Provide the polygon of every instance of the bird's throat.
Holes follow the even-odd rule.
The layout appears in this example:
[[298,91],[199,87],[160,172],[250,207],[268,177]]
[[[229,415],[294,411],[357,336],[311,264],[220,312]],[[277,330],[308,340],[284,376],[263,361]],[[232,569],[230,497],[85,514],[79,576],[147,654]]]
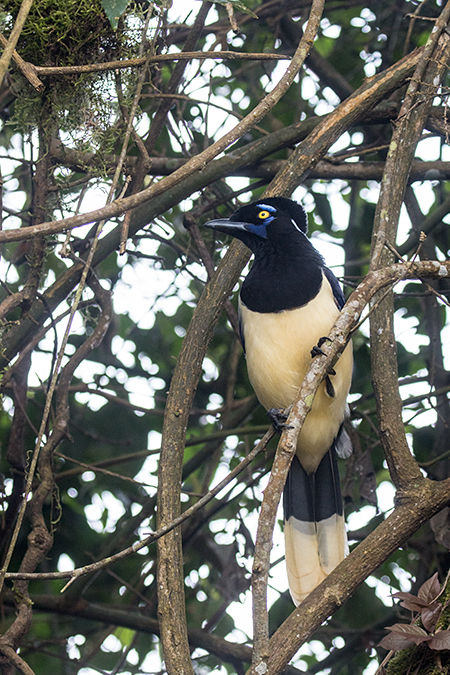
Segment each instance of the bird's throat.
[[287,259],[275,256],[266,256],[262,259],[256,259],[241,288],[241,299],[245,306],[254,312],[267,313],[272,313],[304,306],[319,293],[322,283],[323,274],[322,267],[317,264],[317,260],[309,260],[304,257]]

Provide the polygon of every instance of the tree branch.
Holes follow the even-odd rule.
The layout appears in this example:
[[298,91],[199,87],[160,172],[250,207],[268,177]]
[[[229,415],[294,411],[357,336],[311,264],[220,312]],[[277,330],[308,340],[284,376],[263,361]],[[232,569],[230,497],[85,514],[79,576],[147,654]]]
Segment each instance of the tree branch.
[[[187,51],[174,54],[162,54],[151,56],[148,61],[149,65],[178,61],[214,59],[235,60],[278,60],[291,60],[291,55],[272,53],[250,53],[230,51]],[[144,65],[147,57],[141,57],[116,61],[72,66],[37,66],[29,64],[36,74],[43,77],[92,73],[95,72],[112,71],[134,67],[138,67]]]
[[[173,376],[166,404],[158,478],[158,526],[160,527],[178,516],[180,508],[180,493],[183,451],[188,418],[206,349],[212,336],[212,331],[222,306],[230,291],[229,281],[236,281],[238,275],[227,273],[228,281],[221,284],[224,264],[221,270],[207,287],[201,298],[190,324]],[[158,541],[158,609],[161,626],[161,634],[166,656],[166,666],[169,675],[181,672],[193,672],[188,647],[186,620],[184,606],[184,581],[181,544],[181,531],[177,529]],[[278,84],[234,130],[233,135],[258,122],[269,112],[290,86],[303,63],[311,47],[318,28],[323,8],[323,0],[313,0],[307,27],[290,65]],[[241,250],[238,256],[241,264],[249,256]],[[218,292],[218,303],[212,302],[215,288]],[[234,271],[238,273],[239,267],[235,266]],[[167,661],[168,654],[174,657]]]
[[[213,162],[199,172],[191,165],[180,185],[172,190],[164,178],[156,186],[162,186],[162,193],[156,196],[134,213],[130,226],[130,237],[151,220],[191,194],[232,171],[234,167],[242,167],[251,160],[258,161],[270,153],[301,137],[305,138],[308,133],[317,126],[317,119],[312,119],[281,130],[267,137],[260,139]],[[36,300],[31,307],[28,316],[22,320],[19,326],[12,326],[3,339],[4,350],[0,357],[0,367],[5,367],[9,361],[28,341],[31,333],[35,333],[47,315],[47,309],[40,300]],[[65,273],[45,292],[47,306],[53,309],[67,296],[78,282],[83,265],[82,261]],[[109,209],[113,209],[113,216],[121,212],[117,201],[100,210],[60,221],[45,224],[49,231],[59,231],[84,224],[102,217],[111,216]],[[389,82],[388,92],[401,86],[417,65],[422,50],[416,50],[402,62],[404,67],[393,66],[383,74]],[[114,251],[119,246],[119,234],[117,228],[100,241],[93,262],[94,267]],[[244,252],[244,248],[234,241],[227,262],[236,280],[247,258]],[[0,243],[5,236],[10,241],[18,241],[35,235],[30,227],[0,232]],[[120,201],[130,208],[134,208],[136,200],[140,201],[143,195],[149,195],[149,189]],[[321,133],[321,141],[326,152],[329,136]],[[330,122],[332,131],[334,125],[341,125],[341,120],[335,116]],[[375,87],[379,86],[379,76],[371,80]],[[353,105],[358,106],[358,98],[352,99]],[[320,123],[328,125],[325,119],[320,118]]]
[[79,577],[101,570],[120,560],[124,559],[153,543],[179,526],[202,509],[252,462],[259,453],[265,450],[268,443],[274,434],[273,430],[269,429],[253,449],[226,477],[204,495],[194,504],[169,523],[161,527],[140,541],[117,553],[85,566],[72,570],[61,572],[27,573],[22,571],[5,573],[5,579],[35,580],[40,579],[70,579],[70,584]]
[[[0,242],[17,241],[40,235],[53,234],[89,223],[115,217],[144,204],[167,192],[199,171],[204,171],[207,165],[221,152],[241,138],[244,134],[256,125],[274,106],[281,96],[287,81],[292,82],[302,51],[291,62],[286,72],[286,79],[281,81],[254,109],[230,131],[204,151],[188,160],[186,164],[176,170],[168,177],[132,196],[117,200],[100,209],[61,220],[48,222],[39,225],[0,232]],[[270,187],[270,194],[291,193],[306,175],[311,168],[325,153],[330,146],[344,131],[405,81],[417,64],[423,49],[418,49],[387,70],[369,79],[348,99],[333,112],[317,125],[316,129],[297,147],[284,171],[279,175]]]
[[[270,652],[268,663],[267,675],[279,675],[296,652],[312,635],[318,626],[338,609],[363,581],[371,574],[405,541],[422,525],[449,502],[450,479],[437,483],[424,479],[420,485],[410,485],[392,514],[371,533],[351,553],[296,609],[275,633],[269,642]],[[248,675],[258,675],[257,671],[252,667]]]
[[[74,616],[93,621],[127,627],[133,630],[152,635],[160,635],[159,623],[156,619],[134,611],[129,611],[105,605],[90,603],[83,599],[68,603],[65,596],[56,597],[42,594],[37,594],[32,597],[33,604],[36,610],[67,616]],[[200,629],[188,628],[188,635],[190,648],[202,648],[226,662],[233,662],[237,660],[247,663],[251,662],[251,648],[243,644],[233,643]],[[12,592],[6,592],[3,597],[5,605],[14,606],[14,601]],[[289,665],[284,671],[286,675],[299,675],[301,671]]]
[[23,0],[21,5],[13,28],[7,42],[0,60],[0,84],[2,84],[10,62],[21,33],[24,24],[32,5],[33,0]]
[[[379,269],[393,260],[393,254],[385,247],[385,243],[395,246],[398,221],[413,156],[436,91],[447,68],[447,63],[450,57],[450,37],[444,33],[438,37],[450,18],[450,2],[448,2],[438,21],[440,28],[431,32],[430,39],[435,49],[431,60],[428,44],[418,64],[416,73],[411,82],[395,126],[388,154],[375,216],[372,241],[371,269]],[[379,430],[393,482],[397,489],[402,490],[413,480],[421,481],[421,472],[409,450],[402,418],[402,402],[398,386],[397,353],[393,325],[393,295],[391,292],[374,310],[370,317],[372,372],[379,424]]]
[[404,81],[410,72],[412,62],[418,63],[422,50],[416,50],[411,54],[399,61],[387,70],[367,79],[359,88],[322,121],[315,128],[304,141],[297,146],[284,169],[279,173],[269,186],[267,195],[279,194],[280,189],[290,195],[296,187],[304,180],[311,170],[324,155],[328,149],[347,129],[398,87],[399,79]]
[[[66,434],[69,419],[68,388],[75,369],[92,349],[100,343],[106,331],[111,317],[110,296],[91,274],[90,284],[103,311],[93,332],[75,352],[61,371],[59,382],[56,409],[56,417],[53,429],[44,446],[40,448],[43,432],[42,425],[28,472],[25,492],[11,543],[0,576],[2,586],[13,551],[26,506],[28,506],[31,530],[28,536],[28,546],[20,566],[20,573],[31,574],[51,547],[53,539],[44,518],[43,507],[46,499],[51,495],[53,488],[52,460],[54,451]],[[15,648],[30,627],[32,608],[28,592],[28,577],[16,580],[15,588],[17,603],[17,618],[0,639],[0,645],[8,645]],[[34,471],[37,466],[39,470],[39,483],[33,490],[31,500],[26,499],[31,492]],[[43,424],[45,429],[46,417]]]

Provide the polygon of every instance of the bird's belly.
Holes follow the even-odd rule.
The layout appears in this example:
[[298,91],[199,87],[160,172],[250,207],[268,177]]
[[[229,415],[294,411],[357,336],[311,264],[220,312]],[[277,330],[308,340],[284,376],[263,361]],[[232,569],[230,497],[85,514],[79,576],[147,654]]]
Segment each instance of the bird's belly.
[[[339,312],[336,306],[328,281],[324,279],[321,290],[312,303],[296,309],[267,314],[253,312],[241,303],[241,310],[249,378],[259,400],[265,408],[285,408],[294,401],[311,361],[311,351],[320,338],[328,334]],[[324,381],[316,393],[312,408],[306,419],[299,436],[296,454],[307,472],[315,471],[323,455],[327,452],[338,432],[345,415],[347,397],[351,382],[352,370],[352,348],[350,343],[334,367],[336,375],[330,377],[335,393],[333,398],[327,394]]]

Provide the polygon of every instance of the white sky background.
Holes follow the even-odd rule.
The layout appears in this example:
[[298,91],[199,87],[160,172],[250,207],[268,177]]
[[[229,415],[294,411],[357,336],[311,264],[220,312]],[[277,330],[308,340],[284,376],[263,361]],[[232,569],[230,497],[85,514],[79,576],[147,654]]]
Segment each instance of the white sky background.
[[[159,269],[157,265],[141,261],[132,266],[126,264],[114,298],[115,312],[126,313],[143,328],[151,328],[157,310],[161,309],[169,316],[174,314],[179,302],[192,302],[193,298],[187,286],[188,279],[179,274]],[[160,388],[162,382],[149,359],[143,366],[149,373],[148,380],[133,378],[129,383],[131,403],[149,408],[153,406],[154,395]],[[122,504],[110,493],[105,493],[94,501],[86,511],[92,527],[98,531],[104,529],[99,520],[106,508],[108,514],[107,531],[113,531],[115,523],[121,515]],[[329,196],[337,231],[346,227],[350,208],[341,196],[342,182],[334,182],[317,184],[316,189],[325,191]],[[313,242],[338,277],[342,273],[343,251],[338,242],[324,233],[314,232]],[[228,639],[244,641],[251,625],[251,598],[248,592],[239,603],[233,603],[228,611],[235,621],[237,629]],[[418,350],[424,338],[416,333],[415,319],[406,319],[396,312],[396,331],[411,351]],[[207,79],[211,69],[221,68],[226,75],[227,68],[212,61],[206,61],[201,64],[204,81],[198,79],[184,92],[201,101],[211,100]],[[235,118],[224,111],[211,107],[208,114],[208,132],[212,137],[218,128],[221,135],[235,125]],[[448,146],[442,150],[437,138],[419,143],[417,156],[425,160],[450,159]],[[277,599],[279,593],[287,590],[287,581],[283,561],[272,570],[269,592],[269,605]],[[224,85],[222,97],[214,97],[212,102],[225,109],[230,109],[229,98],[246,108],[248,102],[242,90],[231,91]],[[135,357],[131,350],[133,345],[116,336],[112,349],[125,366],[131,366]],[[153,494],[156,488],[154,473],[158,456],[151,456],[136,479],[148,484],[148,493]],[[362,528],[375,514],[374,507],[366,506],[349,518],[349,530]],[[10,181],[5,184],[4,204],[9,208],[20,210],[20,199],[24,200],[24,195],[14,191],[17,181]],[[413,184],[425,214],[435,200],[430,183]],[[171,20],[185,19],[191,9],[195,15],[198,9],[198,2],[189,0],[174,3]],[[92,210],[105,205],[106,190],[99,187],[92,190],[83,205],[84,211]],[[43,356],[33,362],[34,372],[32,384],[37,385],[48,376],[50,357]],[[393,508],[393,486],[389,483],[383,483],[378,490],[379,503],[385,512]],[[321,642],[313,641],[301,649],[293,663],[299,667],[306,666],[300,655],[312,652],[326,657]],[[378,595],[387,603],[391,605],[389,579],[384,583],[372,578],[367,583],[376,586]],[[304,78],[302,95],[313,102],[317,92],[313,76]],[[156,648],[148,657],[145,667],[148,673],[160,671],[161,667],[159,653]],[[313,200],[303,187],[299,187],[292,196],[302,203],[309,212],[313,206]],[[281,531],[276,529],[272,560],[277,560],[283,556],[284,546]],[[398,239],[401,243],[409,233],[410,225],[407,213],[402,211]],[[326,114],[339,102],[330,90],[329,103],[319,102],[317,114]],[[77,658],[83,637],[75,636],[69,641],[68,652],[72,658]],[[415,426],[427,425],[435,421],[435,412],[431,409],[415,419]],[[105,651],[120,651],[123,645],[112,634],[102,646]],[[401,388],[405,397],[427,391],[426,383]],[[88,382],[93,382],[92,363],[82,365],[76,372]],[[400,582],[402,590],[409,590],[410,580],[401,570],[393,568],[392,573]],[[178,300],[171,298],[156,301],[163,291],[171,288],[174,283],[178,290]],[[106,404],[103,398],[80,394],[80,401],[89,400],[93,408]],[[364,188],[368,199],[376,203],[378,187],[374,182],[370,188]],[[150,432],[148,449],[158,449],[160,438],[156,432]],[[377,54],[367,60],[366,75],[372,75],[377,65]],[[346,134],[330,149],[331,153],[345,147],[351,138]],[[228,534],[218,534],[218,541],[226,543],[234,537],[234,524],[230,524]],[[14,163],[1,157],[3,176],[12,172]],[[359,23],[363,32],[371,16],[370,10],[363,10]],[[255,537],[257,523],[256,516],[250,515],[245,523]],[[61,556],[59,569],[69,569],[74,565],[68,556]],[[336,37],[337,27],[330,26],[326,19],[323,28],[330,37]],[[21,146],[18,136],[13,141],[14,155],[21,160]],[[227,182],[235,189],[243,187],[243,178],[233,178]],[[222,466],[216,474],[217,483],[227,474],[226,468]],[[83,667],[78,675],[92,675],[98,671]],[[280,62],[276,70],[279,78],[286,68],[286,62]],[[365,670],[365,675],[371,675],[376,669],[375,661]],[[208,15],[208,22],[213,22],[217,16],[213,8]],[[50,336],[42,344],[51,351],[52,341]],[[239,40],[230,32],[233,46],[240,47]],[[211,362],[206,361],[205,368],[215,377]],[[146,253],[152,253],[154,244],[146,242]],[[3,280],[7,271],[3,260],[0,266]],[[74,325],[74,331],[83,328],[78,318]],[[130,652],[129,663],[133,665],[136,655]],[[17,227],[18,223],[10,219],[8,227]],[[86,473],[85,480],[93,480],[95,475]],[[267,85],[269,90],[276,84],[276,79]],[[450,368],[449,355],[446,354],[446,367]],[[342,646],[342,640],[337,637],[336,646]],[[232,452],[233,438],[227,442]],[[196,579],[189,579],[188,583],[195,586]],[[444,332],[450,341],[448,325]],[[81,237],[82,230],[78,229],[74,233]],[[352,142],[357,142],[357,134],[353,134]],[[361,329],[366,333],[368,328],[365,324]],[[196,69],[199,64],[193,64],[189,68]],[[190,200],[186,200],[186,208],[190,207]],[[405,421],[410,416],[405,410]]]

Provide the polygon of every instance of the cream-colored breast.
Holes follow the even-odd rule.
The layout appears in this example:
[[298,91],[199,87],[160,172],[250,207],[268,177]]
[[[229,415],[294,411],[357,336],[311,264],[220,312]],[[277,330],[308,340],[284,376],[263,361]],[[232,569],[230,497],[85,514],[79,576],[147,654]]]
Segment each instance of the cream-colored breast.
[[[321,289],[313,301],[300,308],[267,314],[253,312],[241,303],[240,310],[242,315],[247,363],[249,378],[259,400],[266,409],[287,407],[295,398],[311,361],[311,350],[318,342],[321,337],[327,336],[339,312],[328,280],[324,276]],[[335,391],[335,396],[331,397],[326,393],[325,382],[321,384],[316,394],[313,405],[300,434],[297,449],[299,460],[308,472],[315,471],[321,459],[330,447],[345,416],[346,400],[351,382],[353,360],[351,344],[349,344],[335,366],[336,375],[330,377]]]

